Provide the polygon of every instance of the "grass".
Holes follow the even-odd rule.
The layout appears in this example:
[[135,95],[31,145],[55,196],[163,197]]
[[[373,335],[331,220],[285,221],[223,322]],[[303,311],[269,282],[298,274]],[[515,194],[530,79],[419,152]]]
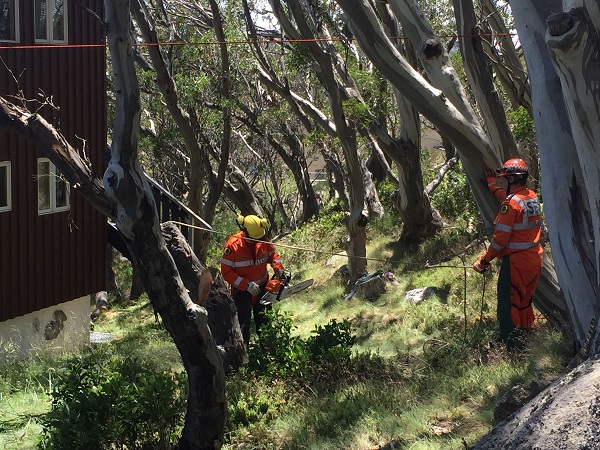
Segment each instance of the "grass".
[[[369,257],[388,261],[369,261],[369,270],[383,269],[395,272],[399,286],[388,285],[386,293],[372,303],[355,297],[345,301],[346,283],[337,273],[338,261],[327,256],[304,258],[292,251],[281,251],[284,261],[296,276],[295,280],[315,278],[313,287],[280,303],[277,308],[293,319],[295,336],[308,338],[317,325],[324,326],[332,320],[348,320],[356,337],[351,359],[341,364],[333,362],[325,363],[304,376],[280,377],[259,377],[244,370],[228,379],[229,414],[225,449],[345,449],[362,450],[383,448],[435,450],[458,450],[472,444],[494,426],[493,409],[498,398],[515,384],[538,380],[547,382],[559,376],[568,363],[570,349],[561,336],[541,323],[527,351],[520,355],[510,355],[496,342],[495,297],[495,276],[484,277],[461,268],[425,268],[425,261],[444,260],[443,265],[460,266],[466,263],[454,255],[469,244],[471,237],[452,228],[418,246],[407,248],[392,242],[396,229],[372,232],[368,249]],[[0,380],[0,448],[15,449],[34,448],[40,427],[36,417],[50,408],[49,385],[53,371],[60,371],[66,362],[65,355],[48,359],[40,357],[13,365],[3,371]],[[115,305],[97,320],[94,330],[113,333],[114,341],[105,345],[115,354],[136,356],[158,371],[182,371],[180,358],[167,332],[155,322],[153,310],[145,296],[138,301]],[[404,299],[407,290],[428,286],[438,288],[437,294],[416,305]],[[314,232],[289,237],[294,245],[315,248]],[[476,248],[464,259],[470,263],[481,250]],[[329,243],[318,247],[336,249],[335,244]]]

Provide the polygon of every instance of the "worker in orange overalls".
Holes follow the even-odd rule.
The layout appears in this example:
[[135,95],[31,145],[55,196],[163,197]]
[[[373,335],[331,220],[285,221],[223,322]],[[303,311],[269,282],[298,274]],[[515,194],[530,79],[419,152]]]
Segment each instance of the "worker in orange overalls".
[[264,310],[272,307],[259,304],[258,298],[265,294],[265,286],[269,278],[267,263],[273,267],[275,278],[282,278],[284,271],[284,267],[279,256],[267,236],[267,220],[254,215],[240,216],[235,219],[241,231],[229,237],[225,245],[221,262],[221,271],[224,279],[230,284],[232,296],[235,303],[238,315],[238,319],[246,346],[249,342],[251,314],[253,315],[257,333],[264,322]]
[[505,162],[496,172],[495,177],[491,169],[486,169],[486,176],[489,188],[495,196],[503,200],[494,223],[495,227],[492,239],[484,255],[473,264],[473,269],[481,274],[486,271],[494,257],[502,260],[498,282],[498,302],[497,313],[500,330],[500,337],[510,350],[517,348],[522,344],[523,338],[530,330],[534,322],[532,300],[541,271],[543,250],[540,244],[541,224],[541,208],[536,193],[526,187],[526,181],[529,174],[527,164],[521,158],[512,158]]

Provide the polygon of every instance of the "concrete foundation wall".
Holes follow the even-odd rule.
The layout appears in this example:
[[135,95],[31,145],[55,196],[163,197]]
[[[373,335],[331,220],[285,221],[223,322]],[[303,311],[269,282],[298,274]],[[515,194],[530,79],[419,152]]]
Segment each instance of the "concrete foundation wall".
[[0,367],[16,361],[53,351],[54,352],[73,351],[90,344],[90,300],[88,295],[80,298],[0,323]]

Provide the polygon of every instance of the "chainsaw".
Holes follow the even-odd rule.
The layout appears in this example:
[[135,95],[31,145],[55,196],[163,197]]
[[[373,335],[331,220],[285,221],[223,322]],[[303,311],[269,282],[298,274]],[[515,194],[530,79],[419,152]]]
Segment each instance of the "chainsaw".
[[294,285],[290,285],[289,282],[291,278],[291,274],[284,273],[281,279],[272,279],[267,282],[265,289],[266,293],[261,297],[260,302],[261,305],[269,305],[277,301],[282,300],[293,294],[301,291],[307,288],[313,284],[313,279],[308,279]]

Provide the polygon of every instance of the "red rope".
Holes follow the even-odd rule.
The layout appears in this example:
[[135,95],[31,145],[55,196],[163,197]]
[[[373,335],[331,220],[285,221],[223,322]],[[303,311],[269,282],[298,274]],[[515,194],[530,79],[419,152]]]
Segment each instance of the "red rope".
[[[30,45],[6,45],[0,46],[0,50],[28,50],[53,49],[76,48],[105,48],[108,44],[60,44],[52,45],[48,44]],[[196,42],[169,42],[147,43],[133,43],[132,46],[138,47],[149,46],[194,46],[217,45],[227,44],[228,45],[238,45],[255,43],[257,41],[247,40],[241,40],[239,41],[218,41]],[[317,38],[295,39],[287,39],[265,38],[265,41],[258,43],[273,43],[277,44],[294,43],[323,42],[352,42],[354,38]],[[436,37],[442,38],[462,37],[487,37],[512,36],[514,33],[482,33],[480,34],[450,35],[441,35]],[[405,36],[390,36],[389,40],[396,40],[405,39]]]

